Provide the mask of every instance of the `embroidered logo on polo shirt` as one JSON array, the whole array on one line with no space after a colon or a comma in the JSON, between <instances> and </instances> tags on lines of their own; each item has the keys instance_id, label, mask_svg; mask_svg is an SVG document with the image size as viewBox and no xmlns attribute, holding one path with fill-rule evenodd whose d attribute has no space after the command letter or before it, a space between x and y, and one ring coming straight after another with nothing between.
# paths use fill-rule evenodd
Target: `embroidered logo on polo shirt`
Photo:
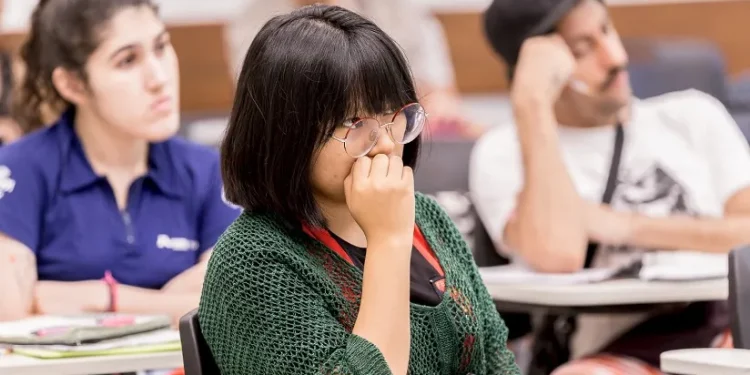
<instances>
[{"instance_id":1,"label":"embroidered logo on polo shirt","mask_svg":"<svg viewBox=\"0 0 750 375\"><path fill-rule=\"evenodd\" d=\"M11 170L7 166L3 165L0 168L0 199L2 198L7 194L13 192L16 185L16 181L11 177Z\"/></svg>"},{"instance_id":2,"label":"embroidered logo on polo shirt","mask_svg":"<svg viewBox=\"0 0 750 375\"><path fill-rule=\"evenodd\" d=\"M183 252L192 251L197 251L199 247L199 243L197 241L185 238L177 237L170 237L164 234L159 234L157 237L156 244L159 249L169 249L175 251Z\"/></svg>"}]
</instances>

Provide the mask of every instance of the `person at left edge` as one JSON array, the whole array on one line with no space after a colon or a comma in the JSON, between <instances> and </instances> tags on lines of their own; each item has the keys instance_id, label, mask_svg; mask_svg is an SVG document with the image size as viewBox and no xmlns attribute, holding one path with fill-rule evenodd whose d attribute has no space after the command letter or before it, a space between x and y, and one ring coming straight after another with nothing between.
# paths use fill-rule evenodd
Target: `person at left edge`
<instances>
[{"instance_id":1,"label":"person at left edge","mask_svg":"<svg viewBox=\"0 0 750 375\"><path fill-rule=\"evenodd\" d=\"M15 113L25 131L41 128L0 151L0 319L17 319L32 313L54 314L111 311L164 314L177 318L198 305L205 265L216 239L240 212L224 202L217 152L172 137L178 129L178 63L168 35L152 0L42 0L33 12L29 38L21 50L26 72ZM45 128L38 113L41 103L65 110L57 122Z\"/></svg>"},{"instance_id":2,"label":"person at left edge","mask_svg":"<svg viewBox=\"0 0 750 375\"><path fill-rule=\"evenodd\" d=\"M4 48L0 48L0 146L9 143L18 139L22 134L19 126L10 116L10 104L14 85L21 72L17 69L13 69L16 62L11 52ZM3 27L2 22L5 4L5 0L0 0L0 33L2 33Z\"/></svg>"}]
</instances>

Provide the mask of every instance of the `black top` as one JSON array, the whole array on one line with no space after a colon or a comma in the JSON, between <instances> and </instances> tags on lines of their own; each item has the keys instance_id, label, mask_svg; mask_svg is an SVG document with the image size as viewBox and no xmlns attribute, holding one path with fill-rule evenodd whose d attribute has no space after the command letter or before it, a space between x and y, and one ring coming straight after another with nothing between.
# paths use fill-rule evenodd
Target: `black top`
<instances>
[{"instance_id":1,"label":"black top","mask_svg":"<svg viewBox=\"0 0 750 375\"><path fill-rule=\"evenodd\" d=\"M417 249L413 247L411 257L410 274L411 286L410 301L413 303L430 306L436 306L441 302L443 293L433 285L444 278L430 264ZM363 271L366 258L366 249L352 245L339 237L335 234L329 231L333 237L352 259L355 266Z\"/></svg>"}]
</instances>

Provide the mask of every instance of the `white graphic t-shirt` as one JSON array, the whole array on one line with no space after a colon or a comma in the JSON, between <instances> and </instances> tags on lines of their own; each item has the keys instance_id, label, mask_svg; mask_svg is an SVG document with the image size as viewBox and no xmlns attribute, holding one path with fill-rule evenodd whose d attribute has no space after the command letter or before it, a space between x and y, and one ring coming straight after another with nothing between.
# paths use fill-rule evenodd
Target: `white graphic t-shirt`
<instances>
[{"instance_id":1,"label":"white graphic t-shirt","mask_svg":"<svg viewBox=\"0 0 750 375\"><path fill-rule=\"evenodd\" d=\"M683 214L705 217L721 217L727 200L740 189L750 186L750 151L746 141L733 119L720 102L708 95L695 90L686 90L634 102L631 119L624 127L625 137L617 185L611 206L618 210L634 211L654 218ZM523 186L523 166L515 125L507 124L492 130L479 141L474 151L470 168L470 186L477 212L497 246L503 251L502 232L516 205L516 198ZM560 126L559 131L563 159L573 183L582 198L594 202L600 202L607 181L614 145L615 125L586 129ZM574 356L591 353L643 320L647 316L601 316L580 318L572 349ZM629 247L599 248L593 266L612 266L630 262L642 250ZM664 252L668 257L677 252Z\"/></svg>"}]
</instances>

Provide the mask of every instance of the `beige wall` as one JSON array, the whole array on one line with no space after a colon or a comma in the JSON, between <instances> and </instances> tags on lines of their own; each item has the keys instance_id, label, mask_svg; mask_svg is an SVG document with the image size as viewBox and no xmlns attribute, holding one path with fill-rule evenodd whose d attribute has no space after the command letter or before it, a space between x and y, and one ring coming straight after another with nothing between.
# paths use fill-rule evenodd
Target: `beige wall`
<instances>
[{"instance_id":1,"label":"beige wall","mask_svg":"<svg viewBox=\"0 0 750 375\"><path fill-rule=\"evenodd\" d=\"M611 14L622 37L685 37L702 39L714 42L721 50L726 57L729 72L734 74L750 69L750 1L745 0L729 1L670 1L648 2L640 0L641 4L631 3L625 5L609 7ZM445 28L452 54L459 89L464 92L495 92L505 90L507 85L505 78L505 67L491 51L484 38L481 23L481 14L478 9L464 12L442 11L438 13Z\"/></svg>"},{"instance_id":2,"label":"beige wall","mask_svg":"<svg viewBox=\"0 0 750 375\"><path fill-rule=\"evenodd\" d=\"M694 37L714 41L725 54L730 72L737 73L750 68L750 21L750 1L742 0L735 1L666 2L662 0L658 3L636 4L630 3L626 6L613 6L611 12L623 37ZM232 83L227 67L223 41L223 21L186 24L171 22L170 29L181 63L182 108L186 111L226 111L231 107ZM448 11L440 7L442 0L435 0L439 18L445 27L459 88L464 92L502 92L506 86L503 64L492 54L483 37L480 21L481 3L488 0L465 0L464 6L472 2L476 7L465 6L462 11ZM23 37L22 33L12 33L0 36L0 46L17 47ZM204 3L220 3L225 0L210 2L199 0ZM189 2L198 0L178 0Z\"/></svg>"}]
</instances>

